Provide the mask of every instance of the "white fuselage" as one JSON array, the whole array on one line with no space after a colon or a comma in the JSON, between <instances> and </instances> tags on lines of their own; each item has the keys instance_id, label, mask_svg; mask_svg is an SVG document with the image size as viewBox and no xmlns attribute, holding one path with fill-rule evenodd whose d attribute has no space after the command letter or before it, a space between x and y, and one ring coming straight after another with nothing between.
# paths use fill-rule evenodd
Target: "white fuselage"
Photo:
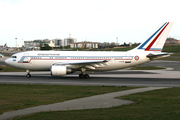
<instances>
[{"instance_id":1,"label":"white fuselage","mask_svg":"<svg viewBox=\"0 0 180 120\"><path fill-rule=\"evenodd\" d=\"M84 62L106 60L106 64L100 65L102 64L97 64L100 66L93 69L88 69L91 71L100 71L113 70L125 68L145 63L151 61L146 57L149 52L140 52L142 51L136 52L110 52L106 52L92 51L94 52L86 51L30 51L28 52L23 52L15 54L10 58L6 60L6 64L7 63L12 66L23 69L30 70L49 71L51 66L54 64L61 63L67 63L80 62L80 63ZM65 66L69 66L74 69L79 68L84 65L82 64L79 64L75 65L67 65Z\"/></svg>"}]
</instances>

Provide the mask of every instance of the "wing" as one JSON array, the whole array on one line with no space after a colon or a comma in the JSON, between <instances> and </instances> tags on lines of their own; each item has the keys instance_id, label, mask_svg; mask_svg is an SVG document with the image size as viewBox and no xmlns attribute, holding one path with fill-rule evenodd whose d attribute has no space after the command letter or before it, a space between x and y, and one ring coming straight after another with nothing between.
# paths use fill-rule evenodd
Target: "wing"
<instances>
[{"instance_id":1,"label":"wing","mask_svg":"<svg viewBox=\"0 0 180 120\"><path fill-rule=\"evenodd\" d=\"M110 61L104 60L95 60L93 61L86 61L76 62L62 63L56 63L52 65L64 65L74 69L82 69L80 68L92 69L93 70L99 67L103 67L108 65L107 61L108 62Z\"/></svg>"}]
</instances>

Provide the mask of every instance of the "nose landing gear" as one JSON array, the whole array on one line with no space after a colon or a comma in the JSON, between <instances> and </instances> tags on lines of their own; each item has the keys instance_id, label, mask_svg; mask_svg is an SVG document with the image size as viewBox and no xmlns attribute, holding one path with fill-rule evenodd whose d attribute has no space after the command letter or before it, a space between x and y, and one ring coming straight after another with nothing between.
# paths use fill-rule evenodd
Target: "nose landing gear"
<instances>
[{"instance_id":1,"label":"nose landing gear","mask_svg":"<svg viewBox=\"0 0 180 120\"><path fill-rule=\"evenodd\" d=\"M28 70L26 70L27 74L26 77L29 78L31 77L30 71Z\"/></svg>"}]
</instances>

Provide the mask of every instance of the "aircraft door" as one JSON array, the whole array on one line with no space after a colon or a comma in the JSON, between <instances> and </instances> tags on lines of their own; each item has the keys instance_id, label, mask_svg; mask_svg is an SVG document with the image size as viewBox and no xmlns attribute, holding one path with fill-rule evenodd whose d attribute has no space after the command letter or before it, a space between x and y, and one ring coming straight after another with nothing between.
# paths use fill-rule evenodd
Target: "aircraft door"
<instances>
[{"instance_id":1,"label":"aircraft door","mask_svg":"<svg viewBox=\"0 0 180 120\"><path fill-rule=\"evenodd\" d=\"M24 62L23 66L27 67L25 68L28 69L32 66L31 60L30 62L31 58L30 58L28 53L26 53L25 52L24 57L23 64Z\"/></svg>"},{"instance_id":2,"label":"aircraft door","mask_svg":"<svg viewBox=\"0 0 180 120\"><path fill-rule=\"evenodd\" d=\"M68 56L67 58L67 62L68 64L71 60L71 57Z\"/></svg>"},{"instance_id":3,"label":"aircraft door","mask_svg":"<svg viewBox=\"0 0 180 120\"><path fill-rule=\"evenodd\" d=\"M24 63L29 63L30 59L29 54L25 53L24 56L23 64Z\"/></svg>"},{"instance_id":4,"label":"aircraft door","mask_svg":"<svg viewBox=\"0 0 180 120\"><path fill-rule=\"evenodd\" d=\"M125 65L128 67L132 66L131 65L132 58L131 57L129 53L128 52L125 56Z\"/></svg>"}]
</instances>

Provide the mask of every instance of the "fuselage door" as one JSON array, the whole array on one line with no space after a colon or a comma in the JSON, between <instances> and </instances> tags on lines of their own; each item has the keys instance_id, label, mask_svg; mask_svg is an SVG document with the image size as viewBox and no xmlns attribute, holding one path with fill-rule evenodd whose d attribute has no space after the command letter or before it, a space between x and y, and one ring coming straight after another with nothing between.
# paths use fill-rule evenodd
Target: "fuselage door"
<instances>
[{"instance_id":1,"label":"fuselage door","mask_svg":"<svg viewBox=\"0 0 180 120\"><path fill-rule=\"evenodd\" d=\"M71 57L69 55L67 58L67 59L68 64L71 60Z\"/></svg>"},{"instance_id":2,"label":"fuselage door","mask_svg":"<svg viewBox=\"0 0 180 120\"><path fill-rule=\"evenodd\" d=\"M23 63L29 63L30 59L30 58L28 53L26 53L25 52L24 57Z\"/></svg>"}]
</instances>

